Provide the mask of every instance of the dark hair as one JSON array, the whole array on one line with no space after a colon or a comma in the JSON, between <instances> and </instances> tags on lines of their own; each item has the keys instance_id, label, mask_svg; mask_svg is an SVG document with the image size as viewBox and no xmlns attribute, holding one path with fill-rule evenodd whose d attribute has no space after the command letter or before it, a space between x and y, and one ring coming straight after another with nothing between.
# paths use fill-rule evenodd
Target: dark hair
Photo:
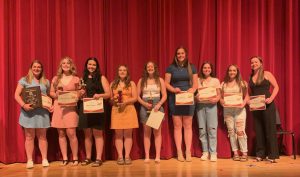
<instances>
[{"instance_id":1,"label":"dark hair","mask_svg":"<svg viewBox=\"0 0 300 177\"><path fill-rule=\"evenodd\" d=\"M153 75L155 82L158 87L160 87L160 84L159 73L157 64L152 61L148 61L144 66L144 68L141 81L141 85L142 91L147 85L147 80L149 77L149 75L147 71L147 66L150 62L151 63L154 65L154 71Z\"/></svg>"},{"instance_id":2,"label":"dark hair","mask_svg":"<svg viewBox=\"0 0 300 177\"><path fill-rule=\"evenodd\" d=\"M100 88L100 82L102 74L101 73L99 63L96 57L91 57L87 59L85 63L84 68L83 79L85 83L88 79L89 74L90 75L92 76L92 80L94 84L95 84L97 88ZM89 72L87 68L87 65L90 60L95 61L96 63L96 70L92 73Z\"/></svg>"},{"instance_id":3,"label":"dark hair","mask_svg":"<svg viewBox=\"0 0 300 177\"><path fill-rule=\"evenodd\" d=\"M117 67L116 74L115 79L114 79L111 87L112 89L116 89L117 88L119 83L121 80L119 76L119 73L118 72L120 67L122 67L122 66L126 68L127 72L127 76L126 76L124 81L125 85L125 88L129 88L127 87L131 86L130 80L131 82L129 70L127 66L125 65L120 65Z\"/></svg>"},{"instance_id":4,"label":"dark hair","mask_svg":"<svg viewBox=\"0 0 300 177\"><path fill-rule=\"evenodd\" d=\"M214 69L212 63L208 61L204 61L206 62L202 62L204 63L202 64L199 72L198 75L200 79L205 79L205 75L203 73L203 68L205 64L209 64L211 68L211 72L210 75L211 77L215 77Z\"/></svg>"},{"instance_id":5,"label":"dark hair","mask_svg":"<svg viewBox=\"0 0 300 177\"><path fill-rule=\"evenodd\" d=\"M192 86L193 82L192 83L193 78L192 74L193 76L191 65L188 58L188 52L186 48L182 46L180 46L176 48L172 64L176 66L177 67L183 67L187 68L189 76L190 85ZM179 49L183 49L186 55L186 56L182 64L182 66L179 64L177 56L177 53Z\"/></svg>"}]
</instances>

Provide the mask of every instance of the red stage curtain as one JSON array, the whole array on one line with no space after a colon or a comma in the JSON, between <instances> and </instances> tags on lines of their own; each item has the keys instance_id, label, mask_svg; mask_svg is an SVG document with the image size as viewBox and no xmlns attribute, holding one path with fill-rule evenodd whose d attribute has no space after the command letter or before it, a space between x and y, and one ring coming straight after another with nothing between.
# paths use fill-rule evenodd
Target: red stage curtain
<instances>
[{"instance_id":1,"label":"red stage curtain","mask_svg":"<svg viewBox=\"0 0 300 177\"><path fill-rule=\"evenodd\" d=\"M102 72L112 81L118 64L128 64L133 81L137 82L142 72L143 65L150 59L158 63L161 76L164 77L166 67L171 63L176 47L182 44L188 48L190 61L199 69L203 61L210 60L215 66L217 76L222 81L228 64L237 63L245 80L249 80L250 68L249 58L255 54L264 57L264 67L275 75L280 87L279 93L275 101L281 114L283 127L289 130L296 130L296 144L299 153L299 130L300 121L297 116L300 115L299 104L300 44L299 28L300 6L299 0L273 0L269 1L253 0L233 0L229 1L219 0L112 0L0 0L0 80L1 84L0 93L0 161L5 163L22 162L26 161L23 130L18 124L18 119L20 106L14 101L14 92L18 80L27 73L30 63L34 59L38 59L43 62L46 75L51 80L56 73L59 61L64 56L69 56L74 59L80 76L83 70L83 65L87 57L94 56L99 58ZM172 121L170 117L162 123L163 133L162 157L167 159L177 155L174 143ZM230 146L220 108L219 115L218 142L218 157L230 157ZM133 159L143 158L144 154L143 145L143 132L142 127L134 131L134 143L131 155ZM56 130L51 128L48 132L49 148L49 160L60 160L60 155ZM105 144L104 159L116 159L116 154L113 141L113 133L109 128L109 123L105 132ZM254 152L255 137L251 114L248 112L247 128L250 155ZM194 118L192 154L199 157L201 152L196 119ZM84 144L82 132L78 131L80 159L84 158ZM286 154L291 154L291 139L287 138L283 141L287 148ZM40 153L35 151L35 160L40 161Z\"/></svg>"}]
</instances>

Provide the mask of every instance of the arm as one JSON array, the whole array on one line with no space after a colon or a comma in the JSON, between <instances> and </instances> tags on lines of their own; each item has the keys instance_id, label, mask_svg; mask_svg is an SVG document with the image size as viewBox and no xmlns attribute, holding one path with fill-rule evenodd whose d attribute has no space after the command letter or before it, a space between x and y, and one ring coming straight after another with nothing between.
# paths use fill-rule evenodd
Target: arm
<instances>
[{"instance_id":1,"label":"arm","mask_svg":"<svg viewBox=\"0 0 300 177\"><path fill-rule=\"evenodd\" d=\"M161 78L160 77L160 81L161 89L160 87L161 91L161 95L162 95L161 99L156 105L154 108L154 111L158 111L165 101L166 101L167 97L166 88L164 80Z\"/></svg>"},{"instance_id":2,"label":"arm","mask_svg":"<svg viewBox=\"0 0 300 177\"><path fill-rule=\"evenodd\" d=\"M266 80L267 78L273 87L273 90L271 96L268 98L266 98L266 103L268 104L272 103L275 98L277 95L279 91L279 87L277 82L275 78L271 72L265 71Z\"/></svg>"},{"instance_id":3,"label":"arm","mask_svg":"<svg viewBox=\"0 0 300 177\"><path fill-rule=\"evenodd\" d=\"M113 82L112 82L109 87L110 97L110 101L111 105L115 105L116 107L117 98L114 97L112 86Z\"/></svg>"},{"instance_id":4,"label":"arm","mask_svg":"<svg viewBox=\"0 0 300 177\"><path fill-rule=\"evenodd\" d=\"M245 81L243 81L246 87L245 92L243 94L244 98L242 107L246 107L245 106L249 101L248 85Z\"/></svg>"},{"instance_id":5,"label":"arm","mask_svg":"<svg viewBox=\"0 0 300 177\"><path fill-rule=\"evenodd\" d=\"M54 99L56 99L58 96L58 92L57 94L58 90L57 92L54 87L54 83L56 79L54 78L51 83L50 90L50 96Z\"/></svg>"},{"instance_id":6,"label":"arm","mask_svg":"<svg viewBox=\"0 0 300 177\"><path fill-rule=\"evenodd\" d=\"M197 91L198 85L198 75L197 74L193 74L193 76L192 81L193 85L189 90L188 88L188 92L193 93L195 93L196 89Z\"/></svg>"},{"instance_id":7,"label":"arm","mask_svg":"<svg viewBox=\"0 0 300 177\"><path fill-rule=\"evenodd\" d=\"M175 89L174 87L170 85L171 80L171 76L173 76L169 73L166 73L165 76L165 85L167 90L173 93L180 93L181 91L181 89L176 87Z\"/></svg>"},{"instance_id":8,"label":"arm","mask_svg":"<svg viewBox=\"0 0 300 177\"><path fill-rule=\"evenodd\" d=\"M102 76L101 79L101 83L103 87L104 91L104 93L100 94L94 94L93 98L98 99L102 97L103 99L107 99L111 97L110 85L109 84L108 79L107 81L106 77Z\"/></svg>"},{"instance_id":9,"label":"arm","mask_svg":"<svg viewBox=\"0 0 300 177\"><path fill-rule=\"evenodd\" d=\"M137 87L137 99L139 103L143 106L148 109L151 109L152 107L152 105L144 101L141 97L142 92L141 83L141 78L138 82Z\"/></svg>"},{"instance_id":10,"label":"arm","mask_svg":"<svg viewBox=\"0 0 300 177\"><path fill-rule=\"evenodd\" d=\"M18 84L16 89L15 92L15 99L20 106L26 111L29 111L33 109L31 106L31 104L26 104L23 100L21 96L20 96L22 92L22 90L24 87L20 84Z\"/></svg>"},{"instance_id":11,"label":"arm","mask_svg":"<svg viewBox=\"0 0 300 177\"><path fill-rule=\"evenodd\" d=\"M216 86L217 96L214 98L210 99L210 103L215 104L220 100L221 96L221 92L220 83L218 79L216 81L215 88Z\"/></svg>"},{"instance_id":12,"label":"arm","mask_svg":"<svg viewBox=\"0 0 300 177\"><path fill-rule=\"evenodd\" d=\"M220 89L220 102L221 106L225 107L224 106L225 104L224 97L224 90L223 89ZM223 88L224 84L224 82L222 82L221 87L222 88Z\"/></svg>"},{"instance_id":13,"label":"arm","mask_svg":"<svg viewBox=\"0 0 300 177\"><path fill-rule=\"evenodd\" d=\"M117 105L121 108L125 107L126 105L133 104L137 101L137 89L135 84L132 80L130 83L131 83L132 93L131 91L132 97L128 99L122 103L117 103Z\"/></svg>"}]
</instances>

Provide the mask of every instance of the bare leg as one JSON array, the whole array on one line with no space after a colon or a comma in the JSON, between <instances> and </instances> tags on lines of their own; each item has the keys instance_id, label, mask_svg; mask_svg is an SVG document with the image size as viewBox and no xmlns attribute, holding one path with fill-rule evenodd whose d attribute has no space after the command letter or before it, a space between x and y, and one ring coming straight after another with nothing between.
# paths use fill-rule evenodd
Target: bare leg
<instances>
[{"instance_id":1,"label":"bare leg","mask_svg":"<svg viewBox=\"0 0 300 177\"><path fill-rule=\"evenodd\" d=\"M124 132L124 136L125 140L124 144L125 148L125 158L130 158L130 154L133 142L132 139L132 129L125 129Z\"/></svg>"},{"instance_id":2,"label":"bare leg","mask_svg":"<svg viewBox=\"0 0 300 177\"><path fill-rule=\"evenodd\" d=\"M101 130L93 129L93 134L95 138L96 152L96 159L101 160L102 158L103 148L104 144L103 131Z\"/></svg>"},{"instance_id":3,"label":"bare leg","mask_svg":"<svg viewBox=\"0 0 300 177\"><path fill-rule=\"evenodd\" d=\"M70 146L72 151L73 159L73 161L79 160L78 159L78 140L76 134L76 128L67 128L66 132L70 142ZM79 163L77 162L77 164L75 164L76 163L75 161L74 163L74 165L76 165Z\"/></svg>"},{"instance_id":4,"label":"bare leg","mask_svg":"<svg viewBox=\"0 0 300 177\"><path fill-rule=\"evenodd\" d=\"M84 128L85 140L85 147L86 155L86 159L91 159L92 143L92 130L89 128L85 129Z\"/></svg>"},{"instance_id":5,"label":"bare leg","mask_svg":"<svg viewBox=\"0 0 300 177\"><path fill-rule=\"evenodd\" d=\"M43 161L45 159L47 159L47 155L48 145L46 134L47 133L47 129L45 128L40 128L35 130L38 132L36 132L39 142L39 147L42 157Z\"/></svg>"},{"instance_id":6,"label":"bare leg","mask_svg":"<svg viewBox=\"0 0 300 177\"><path fill-rule=\"evenodd\" d=\"M122 153L123 149L123 136L124 132L123 131L125 130L116 129L115 132L115 144L118 155L119 160L120 158L123 159L123 151Z\"/></svg>"},{"instance_id":7,"label":"bare leg","mask_svg":"<svg viewBox=\"0 0 300 177\"><path fill-rule=\"evenodd\" d=\"M161 145L162 143L161 128L161 126L158 130L154 130L155 144L156 154L155 161L157 162L161 161L160 160Z\"/></svg>"},{"instance_id":8,"label":"bare leg","mask_svg":"<svg viewBox=\"0 0 300 177\"><path fill-rule=\"evenodd\" d=\"M32 161L33 152L34 146L35 133L35 129L31 128L25 128L25 148L27 157L27 161Z\"/></svg>"},{"instance_id":9,"label":"bare leg","mask_svg":"<svg viewBox=\"0 0 300 177\"><path fill-rule=\"evenodd\" d=\"M148 162L150 158L149 155L150 148L151 142L151 127L150 127L146 125L143 126L144 130L144 144L145 158L145 162Z\"/></svg>"},{"instance_id":10,"label":"bare leg","mask_svg":"<svg viewBox=\"0 0 300 177\"><path fill-rule=\"evenodd\" d=\"M58 130L59 140L60 149L63 157L63 160L68 160L67 151L67 145L66 134L66 130L64 129L58 128L60 129L56 129Z\"/></svg>"}]
</instances>

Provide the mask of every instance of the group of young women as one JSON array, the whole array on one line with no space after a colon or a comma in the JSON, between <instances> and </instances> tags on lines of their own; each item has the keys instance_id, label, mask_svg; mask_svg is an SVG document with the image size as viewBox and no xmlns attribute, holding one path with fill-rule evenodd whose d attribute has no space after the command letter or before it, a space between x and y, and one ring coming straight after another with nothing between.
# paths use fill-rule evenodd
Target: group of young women
<instances>
[{"instance_id":1,"label":"group of young women","mask_svg":"<svg viewBox=\"0 0 300 177\"><path fill-rule=\"evenodd\" d=\"M263 70L263 60L259 57L251 57L251 65L252 73L248 84L242 79L239 69L236 65L230 65L226 71L226 75L222 84L214 75L213 65L207 61L203 63L198 74L195 67L188 60L187 50L183 47L178 47L175 52L173 63L167 68L164 80L160 78L157 65L152 60L145 64L142 76L137 85L131 80L127 65L119 65L114 80L109 84L108 80L101 73L97 58L88 58L85 64L82 79L77 76L75 65L71 58L66 57L61 60L56 76L52 80L51 85L45 77L42 63L37 60L33 61L27 75L19 80L15 93L15 99L22 108L20 115L19 123L25 130L25 146L27 157L27 168L33 168L34 163L32 159L35 135L39 141L39 146L42 156L42 166L49 166L47 158L47 147L46 130L51 126L57 129L60 149L62 156L62 165L67 165L69 161L67 154L67 138L69 139L72 155L72 165L78 165L78 140L76 134L77 127L84 130L86 159L80 165L91 165L95 167L102 165L102 155L104 142L103 133L107 117L106 112L89 114L84 112L82 98L85 97L97 99L109 99L112 106L110 128L115 130L115 144L118 155L117 165L131 164L130 154L132 146L132 130L139 127L138 116L134 105L137 100L140 104L139 117L143 125L144 137L145 163L150 161L149 151L152 130L155 138L156 163L160 163L160 151L162 142L161 129L154 129L146 125L150 110L163 112L163 104L168 99L169 110L174 124L174 136L177 152L177 161L192 161L191 151L192 137L192 120L196 110L199 129L199 138L202 144L202 153L201 160L217 161L217 129L218 125L217 106L218 101L224 108L223 112L233 153L233 160L240 161L247 161L247 136L245 132L246 120L246 111L245 107L249 102L249 95L262 95L266 95L266 110L253 111L256 136L256 161L267 159L272 162L279 158L276 139L275 106L273 101L278 92L279 88L275 78L271 73ZM55 100L51 109L33 108L21 98L22 89L40 85L41 93L51 96ZM58 104L58 96L61 91L76 91L78 100L77 106L62 106ZM225 93L235 93L243 95L243 103L238 107L229 107L225 105L224 98ZM175 105L176 93L188 92L195 95L195 104L189 105ZM197 90L207 87L215 88L217 95L203 101ZM95 138L96 154L96 160L92 162L91 157L93 137ZM185 154L182 149L182 136L184 136ZM52 120L50 125L49 112L53 112ZM269 92L270 86L274 87L272 93ZM125 154L122 153L125 148Z\"/></svg>"}]
</instances>

